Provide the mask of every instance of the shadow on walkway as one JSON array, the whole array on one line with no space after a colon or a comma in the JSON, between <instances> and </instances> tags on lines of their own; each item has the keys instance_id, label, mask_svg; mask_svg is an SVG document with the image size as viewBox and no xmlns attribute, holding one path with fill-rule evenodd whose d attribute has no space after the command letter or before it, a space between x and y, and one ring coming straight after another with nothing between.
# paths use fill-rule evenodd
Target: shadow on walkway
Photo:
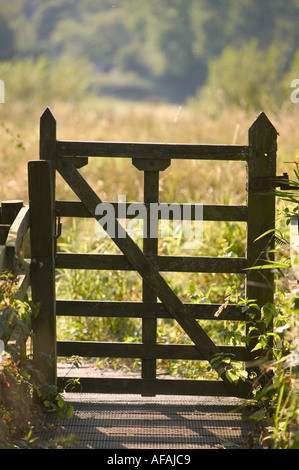
<instances>
[{"instance_id":1,"label":"shadow on walkway","mask_svg":"<svg viewBox=\"0 0 299 470\"><path fill-rule=\"evenodd\" d=\"M59 438L66 438L74 434L77 442L72 444L70 448L85 449L237 449L260 448L258 442L258 431L254 422L249 420L248 416L244 410L236 409L241 402L237 399L218 397L193 397L171 396L141 397L134 395L66 394L65 399L74 406L74 415L70 418L65 417L58 425L55 417L50 414L46 415L44 425L40 435L41 441L48 441Z\"/></svg>"}]
</instances>

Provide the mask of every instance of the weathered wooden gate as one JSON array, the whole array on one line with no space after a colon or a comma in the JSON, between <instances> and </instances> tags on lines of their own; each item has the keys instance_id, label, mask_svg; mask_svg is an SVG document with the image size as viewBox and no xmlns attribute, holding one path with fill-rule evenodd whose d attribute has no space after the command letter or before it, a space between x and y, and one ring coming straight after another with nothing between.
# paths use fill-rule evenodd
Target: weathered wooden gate
<instances>
[{"instance_id":1,"label":"weathered wooden gate","mask_svg":"<svg viewBox=\"0 0 299 470\"><path fill-rule=\"evenodd\" d=\"M197 321L202 319L214 321L222 320L241 321L247 320L247 334L252 325L258 326L259 314L257 310L245 312L237 305L229 305L218 317L214 315L220 304L183 304L161 275L161 271L239 273L246 276L246 298L255 300L261 306L273 301L274 282L271 270L247 269L262 263L268 248L272 248L273 238L269 232L264 238L259 236L275 228L275 196L267 190L276 176L276 148L277 132L263 112L249 129L249 145L217 145L62 141L56 139L56 121L48 107L41 118L40 137L40 160L28 162L31 242L31 281L33 302L40 302L40 311L33 324L34 332L33 350L35 366L46 374L48 381L62 389L66 379L57 376L56 360L58 356L66 357L74 355L85 357L129 357L142 359L142 373L140 379L116 378L81 378L77 391L86 392L156 394L185 394L189 395L248 396L251 387L249 382L240 380L233 384L226 376L227 364L222 360L226 353L233 354L236 361L243 361L247 366L253 358L252 349L255 343L256 330L251 342L243 347L216 346ZM157 255L157 237L143 237L143 252L126 232L125 237L117 220L114 241L124 255L57 253L56 244L59 233L58 217L97 217L95 211L101 200L77 170L88 162L88 157L131 158L134 166L144 172L144 204L158 203L159 173L169 166L172 159L229 160L247 162L247 204L242 206L203 205L203 220L247 222L247 241L246 256L241 258L162 256ZM67 268L108 270L135 270L143 277L143 302L120 302L55 300L55 268ZM122 316L143 318L142 343L124 343L56 341L56 315L112 317ZM158 358L174 359L207 360L218 373L219 380L160 380L156 378L156 362ZM194 344L188 345L161 344L156 342L156 318L175 318ZM55 181L56 169L81 201L56 201ZM192 213L194 218L196 204L192 204Z\"/></svg>"}]
</instances>

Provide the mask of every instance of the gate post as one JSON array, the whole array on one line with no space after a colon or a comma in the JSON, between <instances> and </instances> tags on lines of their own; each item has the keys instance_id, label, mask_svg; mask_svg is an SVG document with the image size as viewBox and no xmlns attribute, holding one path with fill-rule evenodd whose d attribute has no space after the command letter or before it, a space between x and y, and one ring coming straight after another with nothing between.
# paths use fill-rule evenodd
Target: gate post
<instances>
[{"instance_id":1,"label":"gate post","mask_svg":"<svg viewBox=\"0 0 299 470\"><path fill-rule=\"evenodd\" d=\"M40 126L40 160L28 162L30 225L31 259L31 274L32 300L34 304L39 304L39 313L32 321L33 333L33 362L36 369L41 372L49 385L56 385L57 381L56 352L56 307L55 284L55 175L56 137L56 121L48 108L41 117Z\"/></svg>"},{"instance_id":2,"label":"gate post","mask_svg":"<svg viewBox=\"0 0 299 470\"><path fill-rule=\"evenodd\" d=\"M246 280L246 300L253 300L261 308L268 303L273 304L274 296L274 275L271 269L250 269L251 267L264 265L273 259L273 254L268 251L274 248L275 210L275 194L271 188L265 191L256 188L255 179L265 180L276 177L277 132L265 114L261 113L249 130L249 141L250 153L248 163L247 199L248 213L247 238L247 268L249 269ZM262 326L257 322L260 318L260 312L253 308L250 312L250 320L247 326L246 335L251 336L247 349L247 361L254 362L255 354L251 351L257 343L259 334L263 333ZM256 371L256 367L250 369Z\"/></svg>"}]
</instances>

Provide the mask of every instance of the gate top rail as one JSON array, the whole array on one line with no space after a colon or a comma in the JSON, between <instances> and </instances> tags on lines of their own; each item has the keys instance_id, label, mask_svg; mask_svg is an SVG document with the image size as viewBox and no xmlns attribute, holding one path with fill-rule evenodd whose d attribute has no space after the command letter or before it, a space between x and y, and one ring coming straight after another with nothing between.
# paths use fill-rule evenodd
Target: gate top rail
<instances>
[{"instance_id":1,"label":"gate top rail","mask_svg":"<svg viewBox=\"0 0 299 470\"><path fill-rule=\"evenodd\" d=\"M224 160L247 161L249 156L250 150L249 146L237 145L216 145L194 144L170 143L157 143L117 142L93 141L58 141L56 143L57 154L61 156L83 157L90 156L96 157L123 158L152 159L189 159Z\"/></svg>"}]
</instances>

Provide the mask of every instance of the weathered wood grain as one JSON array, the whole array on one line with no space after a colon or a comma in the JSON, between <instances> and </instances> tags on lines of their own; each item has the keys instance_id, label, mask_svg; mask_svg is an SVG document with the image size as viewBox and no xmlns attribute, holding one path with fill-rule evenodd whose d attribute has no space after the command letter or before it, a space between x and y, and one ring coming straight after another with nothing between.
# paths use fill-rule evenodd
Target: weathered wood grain
<instances>
[{"instance_id":1,"label":"weathered wood grain","mask_svg":"<svg viewBox=\"0 0 299 470\"><path fill-rule=\"evenodd\" d=\"M7 238L6 243L6 258L5 262L7 270L13 271L14 269L16 257L17 257L22 244L24 238L29 229L29 206L26 206L21 209L10 228Z\"/></svg>"},{"instance_id":2,"label":"weathered wood grain","mask_svg":"<svg viewBox=\"0 0 299 470\"><path fill-rule=\"evenodd\" d=\"M205 358L195 346L191 345L187 345L148 343L131 343L109 342L75 341L57 341L57 355L63 357L71 357L73 354L82 357L104 358L108 357L131 358L137 358L149 360L158 359L187 360L205 360ZM241 361L245 360L245 347L219 346L221 352L234 358L234 360ZM148 378L144 377L142 370L142 377Z\"/></svg>"},{"instance_id":3,"label":"weathered wood grain","mask_svg":"<svg viewBox=\"0 0 299 470\"><path fill-rule=\"evenodd\" d=\"M152 262L156 269L162 272L186 272L225 273L233 273L246 274L247 263L245 258L192 257L182 256L162 256L147 254L146 258ZM123 255L112 255L69 253L64 253L58 252L56 259L56 268L77 269L117 270L131 271L136 269L133 264Z\"/></svg>"},{"instance_id":4,"label":"weathered wood grain","mask_svg":"<svg viewBox=\"0 0 299 470\"><path fill-rule=\"evenodd\" d=\"M162 303L150 302L124 301L103 301L81 300L56 300L56 314L62 316L78 316L101 317L121 317L150 318L174 318ZM224 320L237 321L246 321L248 317L241 306L234 304L229 304L221 310L221 314L215 315L223 305L214 303L208 304L184 303L186 315L192 315L198 320L207 320L220 321Z\"/></svg>"},{"instance_id":5,"label":"weathered wood grain","mask_svg":"<svg viewBox=\"0 0 299 470\"><path fill-rule=\"evenodd\" d=\"M54 208L52 196L51 173L51 166L49 161L46 160L30 161L28 165L29 187L30 240L31 244L31 279L32 299L35 305L40 305L38 316L32 318L33 336L33 363L35 368L46 376L48 383L54 385L56 384L56 321L55 306L56 307L55 297L54 226L53 220Z\"/></svg>"},{"instance_id":6,"label":"weathered wood grain","mask_svg":"<svg viewBox=\"0 0 299 470\"><path fill-rule=\"evenodd\" d=\"M147 143L125 142L70 141L65 141L59 140L57 143L57 154L61 156L92 157L127 158L155 160L156 159L193 159L216 160L225 160L246 161L249 155L249 151L248 146L234 145L215 145L193 144L171 143Z\"/></svg>"},{"instance_id":7,"label":"weathered wood grain","mask_svg":"<svg viewBox=\"0 0 299 470\"><path fill-rule=\"evenodd\" d=\"M247 264L249 269L246 282L246 298L250 300L254 299L261 309L266 303L273 303L274 295L274 275L271 269L250 269L259 266L267 264L273 259L273 254L268 252L274 248L275 210L275 195L272 190L262 192L253 190L253 185L250 183L257 178L266 180L275 177L276 173L277 132L265 114L261 113L249 130L249 145L251 149L250 156L248 160L248 180L247 184L248 192L247 200L248 210L247 251ZM261 326L258 322L260 314L256 309L252 311L253 317L253 321L247 324L248 335L252 326L258 329L251 333L252 337L247 350L252 351L257 341L258 331ZM254 360L255 354L254 351L251 355L251 359Z\"/></svg>"}]
</instances>

